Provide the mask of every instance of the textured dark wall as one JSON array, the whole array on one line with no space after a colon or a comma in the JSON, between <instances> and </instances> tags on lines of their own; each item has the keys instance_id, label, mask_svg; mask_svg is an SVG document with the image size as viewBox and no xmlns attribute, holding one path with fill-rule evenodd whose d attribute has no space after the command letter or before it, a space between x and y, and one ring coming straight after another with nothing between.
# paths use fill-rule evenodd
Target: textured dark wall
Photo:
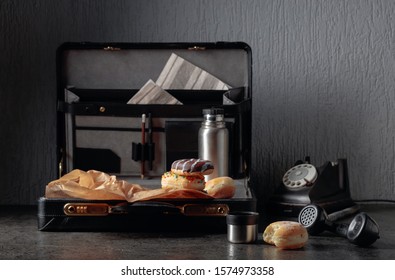
<instances>
[{"instance_id":1,"label":"textured dark wall","mask_svg":"<svg viewBox=\"0 0 395 280\"><path fill-rule=\"evenodd\" d=\"M0 204L35 204L38 197L43 194L46 182L53 179L56 173L55 152L55 49L64 41L174 42L181 41L246 41L253 49L253 165L254 173L253 181L263 195L279 183L283 172L297 159L310 155L314 164L321 165L326 161L344 157L348 158L352 196L356 199L378 198L395 199L394 181L395 175L395 77L395 2L374 0L299 1L221 0L214 1L182 0L156 1L88 0L41 0L21 1L1 0L0 5L0 179Z\"/></svg>"}]
</instances>

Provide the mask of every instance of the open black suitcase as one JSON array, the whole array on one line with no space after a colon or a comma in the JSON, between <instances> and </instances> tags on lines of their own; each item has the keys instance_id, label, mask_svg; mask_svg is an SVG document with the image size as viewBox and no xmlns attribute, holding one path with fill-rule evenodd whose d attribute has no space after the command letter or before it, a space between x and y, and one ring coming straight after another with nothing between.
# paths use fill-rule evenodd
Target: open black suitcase
<instances>
[{"instance_id":1,"label":"open black suitcase","mask_svg":"<svg viewBox=\"0 0 395 280\"><path fill-rule=\"evenodd\" d=\"M251 49L243 42L219 42L215 43L66 43L60 46L57 52L57 124L58 134L57 141L59 176L67 173L74 169L102 171L148 188L160 188L160 176L170 169L171 162L178 159L198 157L197 135L202 119L202 109L214 107L224 109L226 122L229 133L229 176L236 180L237 187L236 195L231 199L200 200L196 199L167 199L137 202L72 199L50 199L42 196L38 201L38 229L44 231L177 231L183 230L226 231L226 215L233 211L256 211L256 202L249 180L251 157L251 111L252 99L251 76ZM127 104L128 100L150 79L156 79L173 53L208 72L231 87L225 90L199 90L165 89L180 101L183 105ZM151 132L152 142L142 150L135 150L141 140L141 114L149 115L152 122ZM148 159L144 174L146 179L141 179L141 152Z\"/></svg>"}]
</instances>

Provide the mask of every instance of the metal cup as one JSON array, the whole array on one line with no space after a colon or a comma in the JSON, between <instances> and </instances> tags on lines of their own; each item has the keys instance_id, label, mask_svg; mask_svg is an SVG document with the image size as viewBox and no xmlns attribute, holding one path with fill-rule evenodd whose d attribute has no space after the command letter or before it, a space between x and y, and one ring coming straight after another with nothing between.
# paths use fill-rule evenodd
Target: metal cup
<instances>
[{"instance_id":1,"label":"metal cup","mask_svg":"<svg viewBox=\"0 0 395 280\"><path fill-rule=\"evenodd\" d=\"M229 242L234 243L253 243L257 240L258 231L259 213L256 212L240 211L238 212L232 212L228 214L226 218L227 224L227 237Z\"/></svg>"}]
</instances>

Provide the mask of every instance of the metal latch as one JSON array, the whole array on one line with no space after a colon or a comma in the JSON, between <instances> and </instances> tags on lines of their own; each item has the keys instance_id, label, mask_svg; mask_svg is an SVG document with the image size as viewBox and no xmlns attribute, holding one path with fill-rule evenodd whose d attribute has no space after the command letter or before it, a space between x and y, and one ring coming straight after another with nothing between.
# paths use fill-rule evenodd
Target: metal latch
<instances>
[{"instance_id":1,"label":"metal latch","mask_svg":"<svg viewBox=\"0 0 395 280\"><path fill-rule=\"evenodd\" d=\"M198 51L202 51L206 49L206 47L202 46L192 46L194 47L189 47L188 50Z\"/></svg>"},{"instance_id":2,"label":"metal latch","mask_svg":"<svg viewBox=\"0 0 395 280\"><path fill-rule=\"evenodd\" d=\"M121 50L121 48L109 46L105 47L104 46L103 50L108 51L117 51Z\"/></svg>"},{"instance_id":3,"label":"metal latch","mask_svg":"<svg viewBox=\"0 0 395 280\"><path fill-rule=\"evenodd\" d=\"M125 214L126 212L125 204L124 203L112 206L105 203L66 203L63 209L65 214L68 216L106 216L110 214Z\"/></svg>"},{"instance_id":4,"label":"metal latch","mask_svg":"<svg viewBox=\"0 0 395 280\"><path fill-rule=\"evenodd\" d=\"M182 207L181 208L182 213L187 216L225 216L229 213L229 209L228 205L224 204L205 204L207 205L201 204L187 204Z\"/></svg>"}]
</instances>

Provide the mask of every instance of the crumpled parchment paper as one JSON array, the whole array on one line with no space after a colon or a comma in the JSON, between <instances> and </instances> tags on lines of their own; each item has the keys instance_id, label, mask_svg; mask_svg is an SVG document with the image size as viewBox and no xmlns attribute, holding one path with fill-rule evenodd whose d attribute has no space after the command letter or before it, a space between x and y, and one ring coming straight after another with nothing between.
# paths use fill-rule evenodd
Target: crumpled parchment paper
<instances>
[{"instance_id":1,"label":"crumpled parchment paper","mask_svg":"<svg viewBox=\"0 0 395 280\"><path fill-rule=\"evenodd\" d=\"M160 188L156 189L147 189L137 184L130 183L124 180L117 180L116 176L107 174L103 172L95 170L84 171L77 169L75 169L56 180L49 182L46 187L45 194L45 198L76 198L92 200L126 200L129 202L166 198L190 198L211 199L214 198L201 191L181 189L164 189Z\"/></svg>"}]
</instances>

